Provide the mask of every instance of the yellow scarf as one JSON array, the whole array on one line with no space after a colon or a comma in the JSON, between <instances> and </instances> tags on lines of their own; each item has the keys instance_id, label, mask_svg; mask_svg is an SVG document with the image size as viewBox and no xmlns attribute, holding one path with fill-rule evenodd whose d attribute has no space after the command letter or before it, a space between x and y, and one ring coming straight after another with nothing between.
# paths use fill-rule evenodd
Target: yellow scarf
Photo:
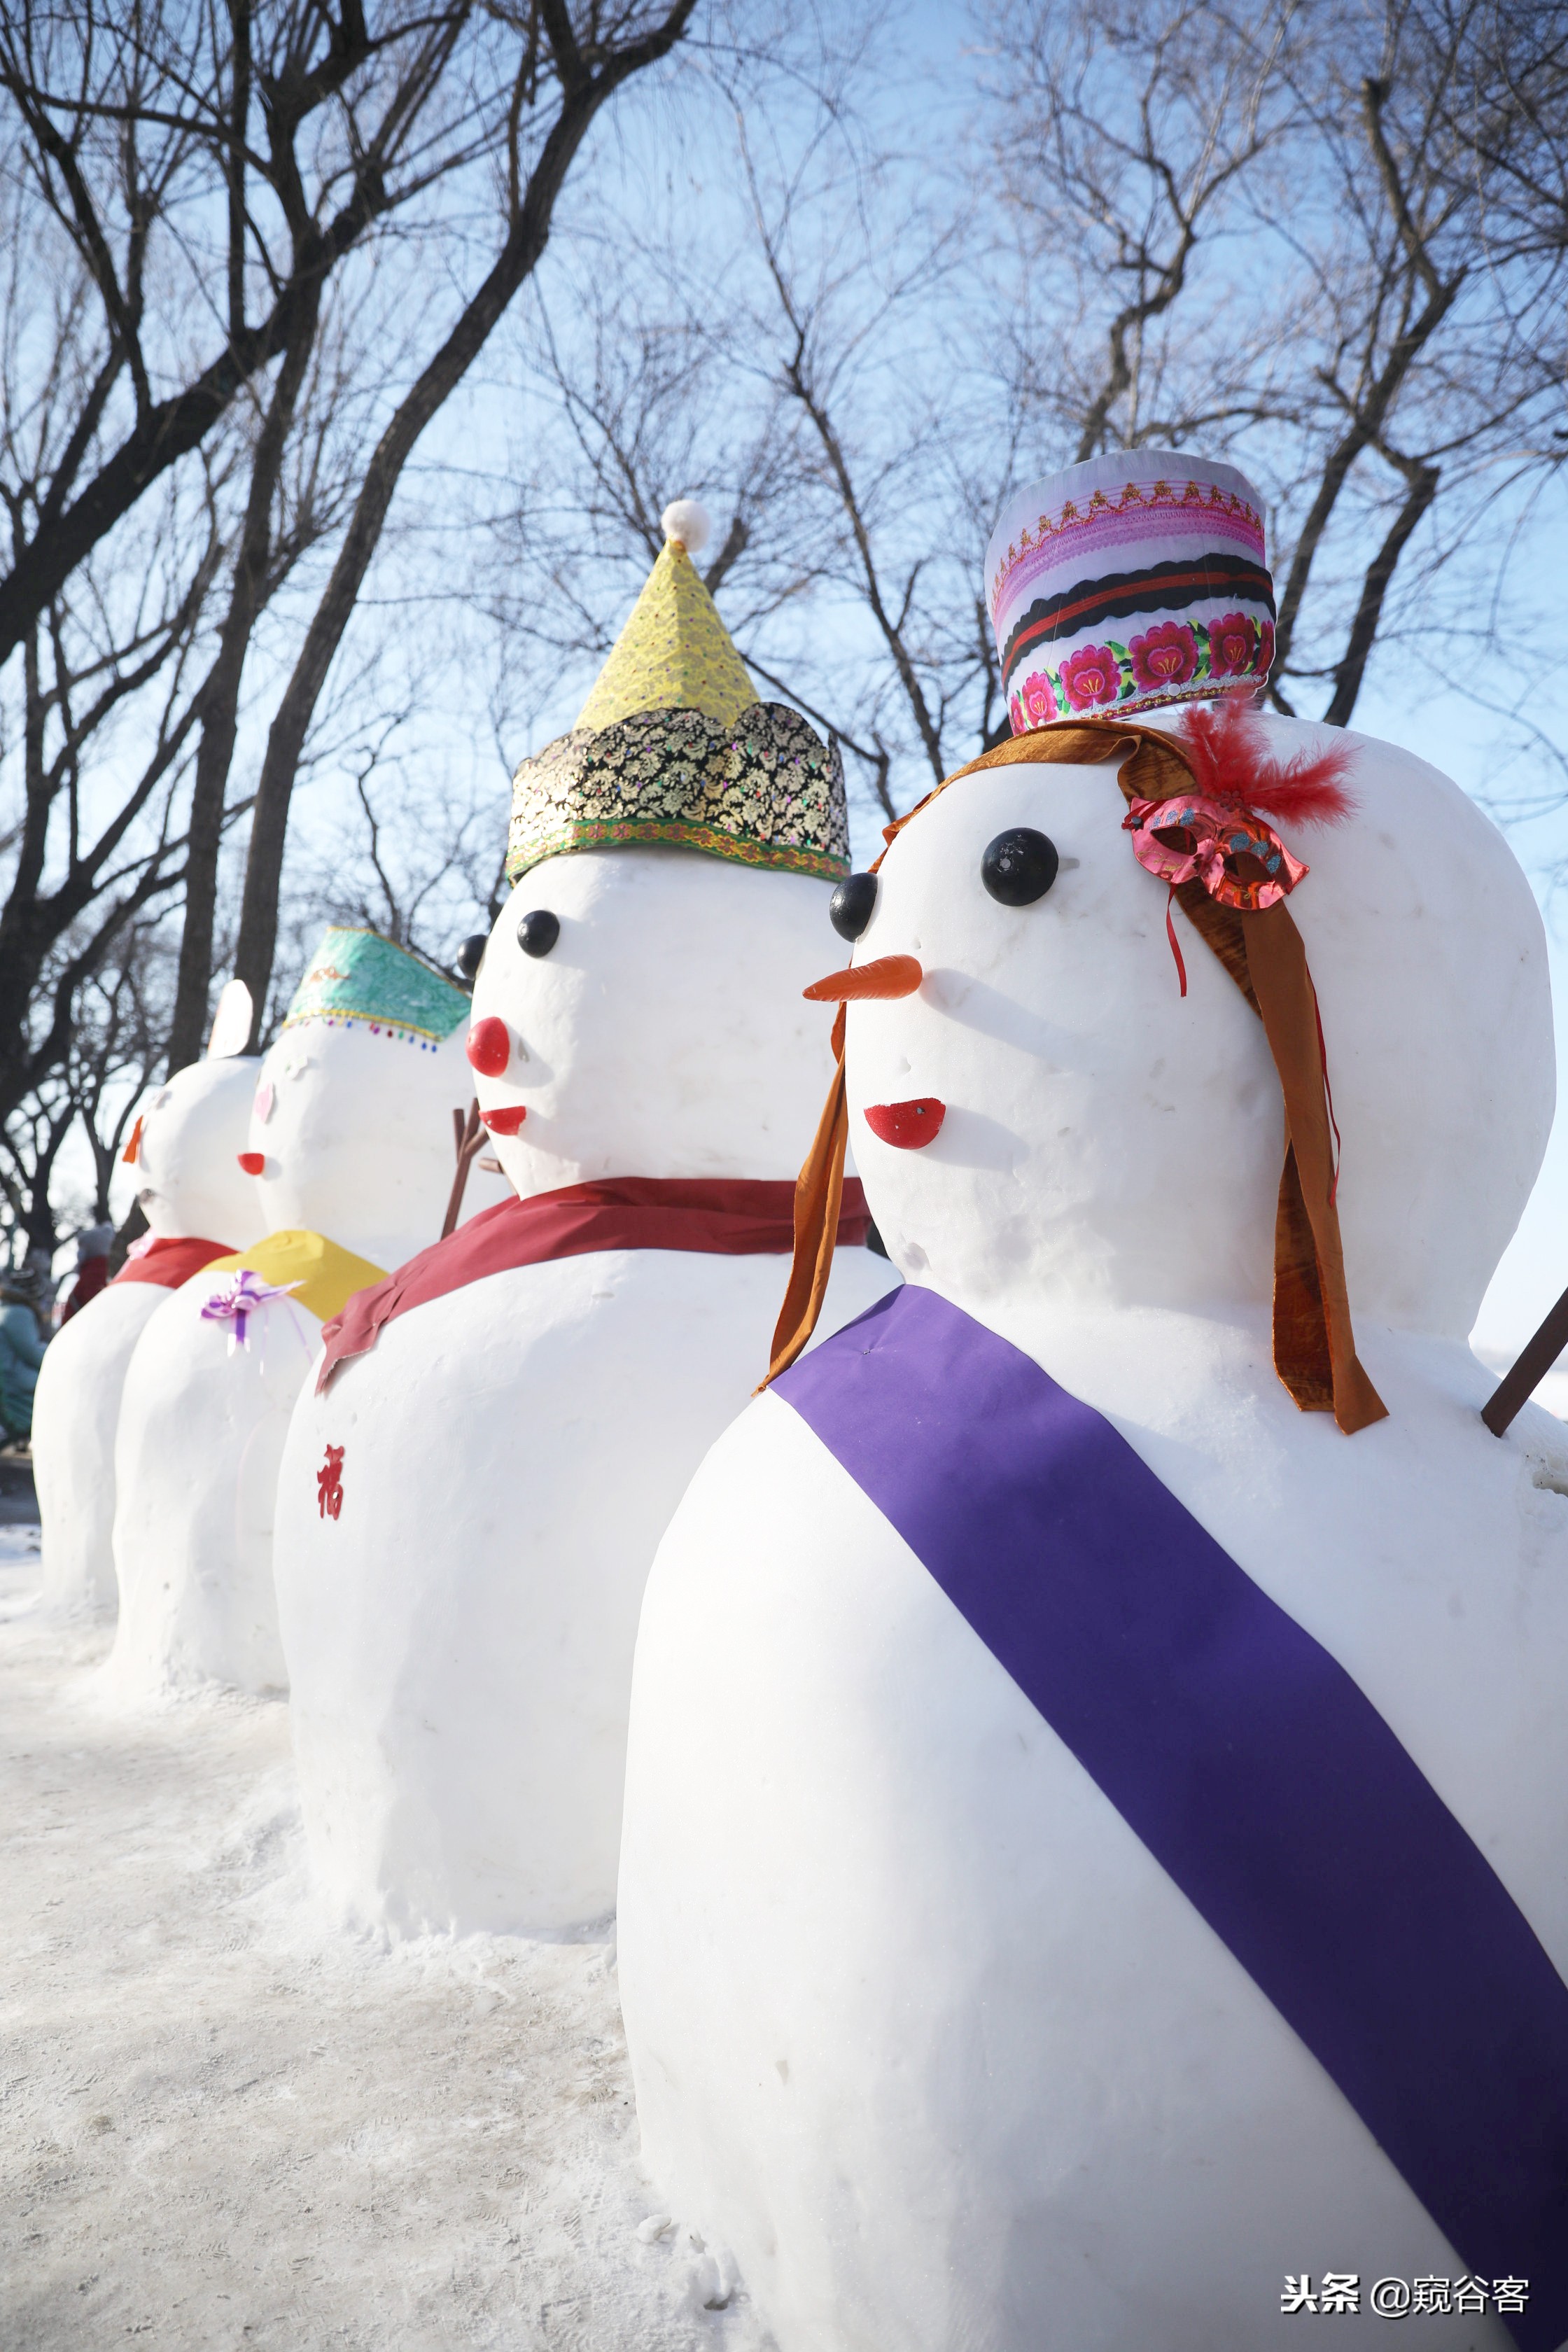
<instances>
[{"instance_id":1,"label":"yellow scarf","mask_svg":"<svg viewBox=\"0 0 1568 2352\"><path fill-rule=\"evenodd\" d=\"M386 1270L344 1249L322 1234L301 1229L285 1229L273 1233L248 1249L215 1260L201 1270L209 1276L249 1269L273 1286L298 1284L289 1296L324 1323L340 1312L352 1294L383 1279Z\"/></svg>"}]
</instances>

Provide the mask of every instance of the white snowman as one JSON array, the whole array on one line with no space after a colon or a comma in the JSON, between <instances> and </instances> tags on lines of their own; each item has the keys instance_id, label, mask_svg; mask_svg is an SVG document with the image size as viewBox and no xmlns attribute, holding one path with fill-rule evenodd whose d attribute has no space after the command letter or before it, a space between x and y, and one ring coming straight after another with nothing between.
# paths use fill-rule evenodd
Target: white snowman
<instances>
[{"instance_id":1,"label":"white snowman","mask_svg":"<svg viewBox=\"0 0 1568 2352\"><path fill-rule=\"evenodd\" d=\"M127 1372L116 1447L114 1551L121 1614L108 1679L126 1697L148 1697L177 1685L216 1680L253 1693L282 1687L284 1677L272 1585L271 1542L278 1465L291 1408L319 1348L321 1327L353 1293L439 1234L454 1177L453 1113L469 1097L472 1078L462 1052L468 1007L466 993L416 956L365 929L329 929L258 1070L243 1164L258 1194L265 1240L206 1267L160 1307L141 1336ZM464 1202L470 1215L496 1199L500 1179L480 1175Z\"/></svg>"},{"instance_id":2,"label":"white snowman","mask_svg":"<svg viewBox=\"0 0 1568 2352\"><path fill-rule=\"evenodd\" d=\"M250 999L243 982L230 982L223 993L205 1058L174 1074L138 1115L123 1158L139 1171L136 1198L149 1227L117 1276L63 1327L45 1352L33 1407L32 1459L42 1528L45 1604L62 1614L110 1612L116 1601L112 1538L115 1499L114 1440L127 1368L142 1330L170 1293L207 1263L258 1239L264 1228L255 1181L239 1167L258 1063L242 1052L249 1034Z\"/></svg>"},{"instance_id":3,"label":"white snowman","mask_svg":"<svg viewBox=\"0 0 1568 2352\"><path fill-rule=\"evenodd\" d=\"M788 1272L799 1143L831 1068L820 1018L799 993L824 960L832 879L847 866L842 782L836 760L794 711L760 703L686 551L695 526L685 506L576 730L518 771L509 867L516 887L489 939L475 986L470 1045L484 1116L518 1197L357 1301L329 1342L325 1388L298 1402L280 1475L276 1556L280 1619L306 1820L320 1882L350 1916L391 1927L563 1932L600 1921L614 1908L628 1682L641 1589L661 1529L700 1458L761 1377ZM857 1185L847 1203L826 1292L826 1326L858 1313L895 1279L885 1258L868 1250Z\"/></svg>"},{"instance_id":4,"label":"white snowman","mask_svg":"<svg viewBox=\"0 0 1568 2352\"><path fill-rule=\"evenodd\" d=\"M619 1909L619 1972L647 2165L668 2210L734 2254L783 2352L1205 2352L1289 2341L1310 2315L1358 2343L1410 2314L1429 2345L1551 2352L1568 2334L1568 1449L1534 1406L1500 1443L1479 1418L1490 1384L1466 1337L1539 1166L1553 1108L1552 1024L1542 929L1524 877L1500 835L1450 781L1393 746L1290 721L1193 717L1181 705L1265 676L1272 646L1258 500L1231 469L1139 451L1037 486L1006 512L987 568L1019 737L954 778L901 828L861 895L847 1023L847 1104L870 1206L906 1287L780 1378L715 1444L677 1512L650 1575L636 1655ZM1348 755L1349 819L1312 832L1201 789L1221 772L1290 805L1289 765ZM1237 945L1261 1003L1298 936L1310 962L1343 1154L1335 1201L1310 987L1268 1032L1220 957ZM1302 1250L1282 1166L1281 1079L1317 1243ZM1273 904L1289 848L1310 873Z\"/></svg>"}]
</instances>

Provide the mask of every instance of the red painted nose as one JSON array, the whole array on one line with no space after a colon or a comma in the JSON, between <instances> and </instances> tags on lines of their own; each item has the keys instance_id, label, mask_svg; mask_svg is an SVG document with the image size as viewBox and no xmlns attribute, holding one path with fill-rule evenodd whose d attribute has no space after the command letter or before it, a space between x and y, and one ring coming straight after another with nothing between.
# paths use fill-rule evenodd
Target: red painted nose
<instances>
[{"instance_id":1,"label":"red painted nose","mask_svg":"<svg viewBox=\"0 0 1568 2352\"><path fill-rule=\"evenodd\" d=\"M941 1099L928 1097L889 1105L867 1107L863 1114L868 1124L879 1139L904 1150L920 1149L934 1140L943 1124L946 1106Z\"/></svg>"},{"instance_id":2,"label":"red painted nose","mask_svg":"<svg viewBox=\"0 0 1568 2352\"><path fill-rule=\"evenodd\" d=\"M510 1038L506 1024L497 1016L487 1016L476 1024L470 1031L467 1042L467 1056L474 1069L486 1076L498 1076L506 1071L510 1055Z\"/></svg>"},{"instance_id":3,"label":"red painted nose","mask_svg":"<svg viewBox=\"0 0 1568 2352\"><path fill-rule=\"evenodd\" d=\"M260 1152L247 1150L237 1155L239 1166L250 1176L260 1176L264 1171L266 1163L265 1155Z\"/></svg>"},{"instance_id":4,"label":"red painted nose","mask_svg":"<svg viewBox=\"0 0 1568 2352\"><path fill-rule=\"evenodd\" d=\"M526 1118L526 1107L520 1105L500 1107L480 1112L480 1117L487 1129L493 1134L514 1137L520 1130Z\"/></svg>"}]
</instances>

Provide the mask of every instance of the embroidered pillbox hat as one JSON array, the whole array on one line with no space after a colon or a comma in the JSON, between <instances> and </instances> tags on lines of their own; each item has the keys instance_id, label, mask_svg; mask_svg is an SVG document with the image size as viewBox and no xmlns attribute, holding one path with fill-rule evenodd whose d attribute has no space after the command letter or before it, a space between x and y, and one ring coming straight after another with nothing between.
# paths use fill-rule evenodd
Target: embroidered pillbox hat
<instances>
[{"instance_id":1,"label":"embroidered pillbox hat","mask_svg":"<svg viewBox=\"0 0 1568 2352\"><path fill-rule=\"evenodd\" d=\"M847 823L841 760L801 715L781 704L761 701L689 552L707 540L707 517L693 501L677 501L664 515L666 542L574 729L518 766L505 870L510 884L550 856L586 848L665 844L695 849L731 861L839 879L849 871Z\"/></svg>"},{"instance_id":2,"label":"embroidered pillbox hat","mask_svg":"<svg viewBox=\"0 0 1568 2352\"><path fill-rule=\"evenodd\" d=\"M468 995L421 959L369 929L334 926L328 929L295 992L283 1024L285 1030L313 1021L366 1028L432 1050L467 1019L470 1009Z\"/></svg>"},{"instance_id":3,"label":"embroidered pillbox hat","mask_svg":"<svg viewBox=\"0 0 1568 2352\"><path fill-rule=\"evenodd\" d=\"M1006 505L986 551L986 595L1000 657L1003 687L1015 736L1062 717L1128 715L1266 682L1274 656L1274 604L1260 499L1244 475L1231 466L1163 450L1141 449L1096 457L1025 487Z\"/></svg>"}]
</instances>

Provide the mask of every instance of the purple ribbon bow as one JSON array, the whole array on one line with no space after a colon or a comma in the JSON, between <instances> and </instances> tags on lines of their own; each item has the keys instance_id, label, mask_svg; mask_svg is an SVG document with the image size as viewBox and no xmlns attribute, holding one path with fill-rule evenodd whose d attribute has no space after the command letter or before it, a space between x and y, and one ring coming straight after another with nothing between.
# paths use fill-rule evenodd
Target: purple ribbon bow
<instances>
[{"instance_id":1,"label":"purple ribbon bow","mask_svg":"<svg viewBox=\"0 0 1568 2352\"><path fill-rule=\"evenodd\" d=\"M284 1297L300 1286L298 1281L280 1286L269 1285L248 1267L228 1276L200 1310L203 1320L231 1321L234 1327L229 1335L229 1353L237 1346L247 1347L247 1318L250 1313L275 1298Z\"/></svg>"}]
</instances>

